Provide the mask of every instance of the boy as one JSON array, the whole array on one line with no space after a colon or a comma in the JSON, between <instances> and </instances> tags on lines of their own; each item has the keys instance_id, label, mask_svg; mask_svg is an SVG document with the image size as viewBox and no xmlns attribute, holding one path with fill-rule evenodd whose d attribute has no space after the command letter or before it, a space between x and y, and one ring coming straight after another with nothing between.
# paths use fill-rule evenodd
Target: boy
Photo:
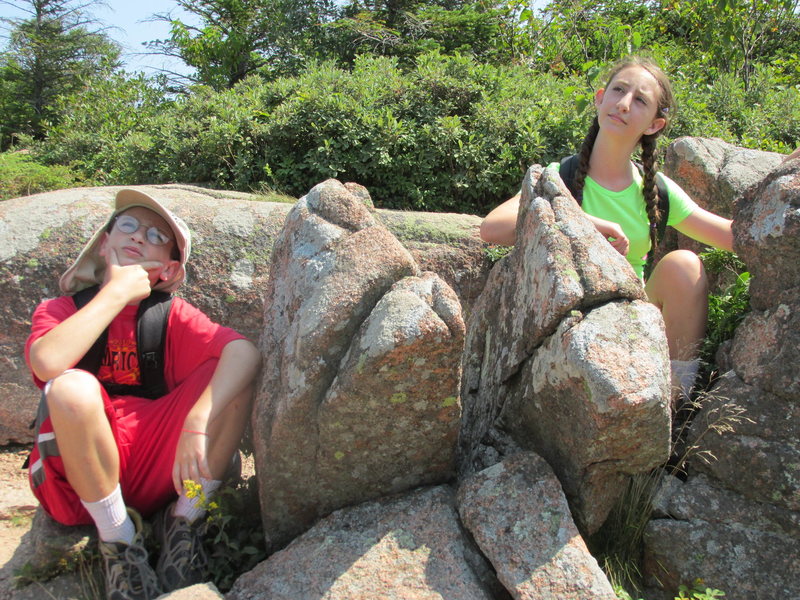
<instances>
[{"instance_id":1,"label":"boy","mask_svg":"<svg viewBox=\"0 0 800 600\"><path fill-rule=\"evenodd\" d=\"M60 289L68 295L97 284L97 291L80 309L71 295L43 301L33 313L31 334L26 344L26 360L43 395L29 475L34 493L52 518L66 525L94 523L98 529L100 550L105 562L107 594L114 600L145 599L203 580L206 563L201 542L204 509L186 495L184 480L199 482L207 498L218 488L238 446L250 412L254 380L261 358L253 344L231 329L213 323L203 313L180 298L172 297L163 342L163 378L167 390L153 399L142 396L136 334L138 304L156 291L171 293L183 282L191 244L187 225L150 196L136 190L122 190L116 195L115 210L107 224L94 235L72 266L60 277ZM146 517L161 509L154 527L161 540L161 553L154 573L142 543L140 514ZM98 370L91 372L81 369L97 339L107 338Z\"/></svg>"}]
</instances>

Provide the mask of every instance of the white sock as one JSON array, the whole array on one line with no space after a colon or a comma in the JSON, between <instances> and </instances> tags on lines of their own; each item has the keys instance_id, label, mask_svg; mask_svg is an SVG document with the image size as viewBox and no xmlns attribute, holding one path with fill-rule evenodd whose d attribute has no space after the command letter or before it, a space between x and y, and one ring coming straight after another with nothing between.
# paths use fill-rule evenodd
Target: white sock
<instances>
[{"instance_id":1,"label":"white sock","mask_svg":"<svg viewBox=\"0 0 800 600\"><path fill-rule=\"evenodd\" d=\"M173 516L180 516L186 518L189 522L193 522L197 519L205 515L206 509L200 505L200 497L189 498L186 494L185 487L179 496L173 511ZM200 482L206 501L209 501L221 484L222 480L209 480L201 477Z\"/></svg>"},{"instance_id":2,"label":"white sock","mask_svg":"<svg viewBox=\"0 0 800 600\"><path fill-rule=\"evenodd\" d=\"M100 539L105 542L124 542L128 545L132 543L136 532L134 524L127 512L119 483L107 498L92 502L80 501L89 513L96 525Z\"/></svg>"},{"instance_id":3,"label":"white sock","mask_svg":"<svg viewBox=\"0 0 800 600\"><path fill-rule=\"evenodd\" d=\"M691 397L691 392L696 379L700 364L699 358L687 361L677 360L670 360L671 366L672 384L680 390L682 396L688 399Z\"/></svg>"}]
</instances>

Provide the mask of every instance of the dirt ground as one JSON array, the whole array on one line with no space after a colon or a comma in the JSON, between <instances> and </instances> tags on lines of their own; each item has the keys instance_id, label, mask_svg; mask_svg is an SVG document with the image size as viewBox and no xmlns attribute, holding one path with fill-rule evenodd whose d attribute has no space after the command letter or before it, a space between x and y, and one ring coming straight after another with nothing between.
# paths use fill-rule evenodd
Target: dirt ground
<instances>
[{"instance_id":1,"label":"dirt ground","mask_svg":"<svg viewBox=\"0 0 800 600\"><path fill-rule=\"evenodd\" d=\"M17 552L22 538L30 529L32 518L38 503L28 486L27 470L23 470L22 466L30 450L30 446L10 446L0 448L0 481L2 481L2 492L0 492L0 599L10 598L13 583L13 571L23 559L22 553Z\"/></svg>"}]
</instances>

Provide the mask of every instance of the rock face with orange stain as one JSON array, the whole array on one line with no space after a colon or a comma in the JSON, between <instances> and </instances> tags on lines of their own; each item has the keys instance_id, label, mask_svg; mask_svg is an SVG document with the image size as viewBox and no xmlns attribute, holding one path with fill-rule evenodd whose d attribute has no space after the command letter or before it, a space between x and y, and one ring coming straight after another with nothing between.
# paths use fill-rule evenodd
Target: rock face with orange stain
<instances>
[{"instance_id":1,"label":"rock face with orange stain","mask_svg":"<svg viewBox=\"0 0 800 600\"><path fill-rule=\"evenodd\" d=\"M566 189L557 172L532 166L523 182L515 249L495 266L468 322L461 398L464 408L461 433L459 469L462 476L483 468L512 447L536 451L550 464L561 482L574 517L584 534L597 530L624 489L627 475L646 471L664 462L668 456L670 428L668 351L659 309L645 301L644 290L627 261L602 238Z\"/></svg>"},{"instance_id":2,"label":"rock face with orange stain","mask_svg":"<svg viewBox=\"0 0 800 600\"><path fill-rule=\"evenodd\" d=\"M728 348L718 353L718 363L730 366L704 399L691 424L688 444L706 453L707 461L692 457L685 480L666 476L657 498L658 511L645 530L645 575L648 585L668 590L699 577L709 587L721 589L734 598L800 598L800 426L800 261L800 161L795 160L779 165L756 185L740 192L733 216L734 249L750 272L750 311L739 325ZM697 170L709 170L697 164Z\"/></svg>"},{"instance_id":3,"label":"rock face with orange stain","mask_svg":"<svg viewBox=\"0 0 800 600\"><path fill-rule=\"evenodd\" d=\"M264 364L253 416L254 443L263 521L269 547L279 548L335 509L421 486L447 481L454 476L455 449L461 412L458 397L464 328L460 302L450 287L434 273L421 273L410 253L377 218L363 188L329 180L314 187L291 211L275 244L265 299L264 331L260 341Z\"/></svg>"}]
</instances>

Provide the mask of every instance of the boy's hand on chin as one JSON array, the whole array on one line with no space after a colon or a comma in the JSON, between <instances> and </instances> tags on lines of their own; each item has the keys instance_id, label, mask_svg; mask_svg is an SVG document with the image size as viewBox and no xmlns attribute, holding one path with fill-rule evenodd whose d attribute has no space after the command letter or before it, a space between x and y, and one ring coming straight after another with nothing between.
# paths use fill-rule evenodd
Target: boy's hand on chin
<instances>
[{"instance_id":1,"label":"boy's hand on chin","mask_svg":"<svg viewBox=\"0 0 800 600\"><path fill-rule=\"evenodd\" d=\"M105 275L105 286L108 287L128 304L140 301L150 295L151 287L149 271L160 269L164 265L158 261L145 261L141 263L124 266L120 265L116 249L110 248L107 255L107 267Z\"/></svg>"}]
</instances>

